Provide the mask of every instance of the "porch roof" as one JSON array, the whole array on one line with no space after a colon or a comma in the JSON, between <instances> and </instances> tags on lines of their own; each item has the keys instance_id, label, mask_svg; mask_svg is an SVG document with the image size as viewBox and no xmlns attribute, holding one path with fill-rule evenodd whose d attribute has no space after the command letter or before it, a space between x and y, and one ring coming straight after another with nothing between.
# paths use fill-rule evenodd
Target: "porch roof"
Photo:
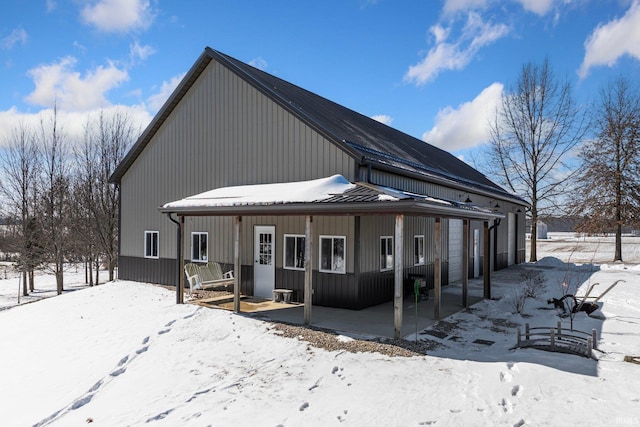
<instances>
[{"instance_id":1,"label":"porch roof","mask_svg":"<svg viewBox=\"0 0 640 427\"><path fill-rule=\"evenodd\" d=\"M240 216L279 215L384 215L394 214L486 220L504 218L504 214L485 208L469 204L404 191L388 187L360 182L351 183L341 175L334 175L330 177L306 181L238 186L219 188L165 204L158 209L163 213L173 213L179 216Z\"/></svg>"}]
</instances>

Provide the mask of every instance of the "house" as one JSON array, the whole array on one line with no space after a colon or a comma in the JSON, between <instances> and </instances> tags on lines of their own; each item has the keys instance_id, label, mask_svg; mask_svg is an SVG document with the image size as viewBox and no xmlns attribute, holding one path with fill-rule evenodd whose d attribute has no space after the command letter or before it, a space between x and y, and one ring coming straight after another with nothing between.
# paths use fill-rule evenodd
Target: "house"
<instances>
[{"instance_id":1,"label":"house","mask_svg":"<svg viewBox=\"0 0 640 427\"><path fill-rule=\"evenodd\" d=\"M394 299L407 278L424 277L430 286L436 287L482 275L525 260L525 202L451 154L215 50L207 47L110 178L121 188L119 278L163 284L180 282L180 262L218 262L237 271L239 293L269 297L274 287L293 289L293 300L331 307L359 309ZM305 258L306 241L313 242L310 249L315 255ZM305 292L305 282L312 282L312 292ZM334 184L334 192L322 193Z\"/></svg>"}]
</instances>

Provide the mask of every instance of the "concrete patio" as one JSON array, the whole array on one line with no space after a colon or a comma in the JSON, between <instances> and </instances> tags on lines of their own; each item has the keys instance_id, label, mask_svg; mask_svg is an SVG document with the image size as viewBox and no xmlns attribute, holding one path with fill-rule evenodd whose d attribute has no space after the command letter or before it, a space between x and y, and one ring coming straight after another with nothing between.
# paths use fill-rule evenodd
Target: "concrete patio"
<instances>
[{"instance_id":1,"label":"concrete patio","mask_svg":"<svg viewBox=\"0 0 640 427\"><path fill-rule=\"evenodd\" d=\"M353 310L332 308L317 306L312 306L311 325L315 327L332 330L338 333L355 338L363 338L367 339L379 337L394 338L394 314L393 301L360 310ZM402 337L409 339L415 339L416 330L420 331L433 325L438 321L434 317L433 289L429 291L429 300L420 300L416 306L414 295L404 297ZM304 308L302 304L271 303L271 309L263 309L253 312L250 316L262 319L301 325L304 323ZM452 284L442 288L440 311L442 319L464 309L462 302L462 284ZM469 279L468 288L468 305L470 306L482 300L483 290L483 280L479 279Z\"/></svg>"}]
</instances>

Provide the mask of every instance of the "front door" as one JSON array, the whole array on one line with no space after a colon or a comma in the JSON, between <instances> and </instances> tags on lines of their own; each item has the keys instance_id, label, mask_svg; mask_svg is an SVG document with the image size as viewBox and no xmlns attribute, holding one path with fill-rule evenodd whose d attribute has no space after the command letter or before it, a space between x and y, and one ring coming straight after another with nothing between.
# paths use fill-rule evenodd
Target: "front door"
<instances>
[{"instance_id":1,"label":"front door","mask_svg":"<svg viewBox=\"0 0 640 427\"><path fill-rule=\"evenodd\" d=\"M254 245L254 296L272 299L275 279L275 226L256 226L254 234L255 238Z\"/></svg>"}]
</instances>

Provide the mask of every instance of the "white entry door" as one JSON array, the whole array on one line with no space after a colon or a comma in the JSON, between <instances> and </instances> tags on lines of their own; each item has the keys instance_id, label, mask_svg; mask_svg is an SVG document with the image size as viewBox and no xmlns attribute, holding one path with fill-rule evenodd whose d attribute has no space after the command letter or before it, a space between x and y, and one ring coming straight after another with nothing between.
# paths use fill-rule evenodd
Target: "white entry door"
<instances>
[{"instance_id":1,"label":"white entry door","mask_svg":"<svg viewBox=\"0 0 640 427\"><path fill-rule=\"evenodd\" d=\"M275 226L255 226L254 257L254 296L272 299L275 279Z\"/></svg>"}]
</instances>

